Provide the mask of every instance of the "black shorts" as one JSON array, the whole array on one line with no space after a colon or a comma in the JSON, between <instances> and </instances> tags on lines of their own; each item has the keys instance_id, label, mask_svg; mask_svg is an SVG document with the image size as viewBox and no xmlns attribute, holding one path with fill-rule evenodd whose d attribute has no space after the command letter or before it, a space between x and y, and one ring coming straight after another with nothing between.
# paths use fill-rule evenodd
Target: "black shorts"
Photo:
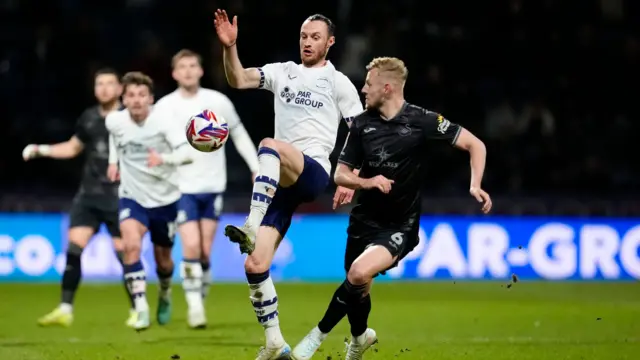
<instances>
[{"instance_id":1,"label":"black shorts","mask_svg":"<svg viewBox=\"0 0 640 360\"><path fill-rule=\"evenodd\" d=\"M393 265L379 273L384 275L386 271L397 266L399 262L417 246L419 242L419 227L412 228L388 226L375 226L367 224L355 219L351 218L349 224L347 242L345 253L344 267L346 272L348 272L352 264L368 247L376 245L384 246L396 259Z\"/></svg>"},{"instance_id":2,"label":"black shorts","mask_svg":"<svg viewBox=\"0 0 640 360\"><path fill-rule=\"evenodd\" d=\"M79 195L74 198L69 215L69 227L88 227L93 228L94 232L98 232L101 224L105 224L108 231L112 237L120 237L120 233L118 215L117 199L94 197Z\"/></svg>"}]
</instances>

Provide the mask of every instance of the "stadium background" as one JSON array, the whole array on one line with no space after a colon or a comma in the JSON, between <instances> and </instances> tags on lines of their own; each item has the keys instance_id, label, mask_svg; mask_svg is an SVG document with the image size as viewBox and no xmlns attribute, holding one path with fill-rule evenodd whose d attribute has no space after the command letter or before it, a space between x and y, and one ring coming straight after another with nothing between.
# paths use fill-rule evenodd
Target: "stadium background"
<instances>
[{"instance_id":1,"label":"stadium background","mask_svg":"<svg viewBox=\"0 0 640 360\"><path fill-rule=\"evenodd\" d=\"M430 176L425 180L421 245L384 278L393 281L374 285L371 323L381 338L380 351L366 358L528 360L636 359L640 351L640 287L640 215L639 188L637 85L640 81L640 2L635 0L519 0L375 1L353 0L294 1L286 0L183 1L173 0L0 0L0 116L4 128L0 133L0 349L2 360L249 359L264 341L248 302L241 257L219 232L212 257L214 284L206 304L211 327L203 332L187 331L184 321L186 310L179 284L174 285L174 322L135 336L123 328L126 302L119 280L121 272L105 232L98 235L83 255L83 283L76 301L74 327L61 330L35 328L35 318L51 309L59 299L59 277L65 261L67 212L78 183L83 159L21 161L21 151L27 143L51 143L69 139L81 110L92 104L93 71L107 65L122 71L143 70L157 81L158 97L175 89L170 74L170 56L185 47L203 54L205 62L203 85L222 91L233 100L254 142L273 133L272 95L264 91L237 91L226 86L211 12L218 6L240 16L239 52L246 67L298 58L298 27L309 14L320 12L337 22L337 42L328 57L361 88L365 65L373 56L400 56L411 70L405 96L410 102L438 111L479 135L488 146L488 163L483 187L495 198L492 216L480 216L478 204L468 195L468 156L445 147L429 154ZM292 345L305 335L325 309L330 294L344 277L342 263L348 207L331 212L332 185L323 198L302 208L277 255L271 271L278 284L283 331ZM232 145L228 146L229 186L222 223L242 223L248 206L251 176ZM348 326L345 320L323 346L322 359L340 358ZM147 241L143 258L151 278L156 277ZM151 308L155 308L155 289L150 285ZM180 245L175 246L174 259L180 261ZM346 130L343 126L338 137L338 149ZM514 285L512 274L523 281Z\"/></svg>"},{"instance_id":2,"label":"stadium background","mask_svg":"<svg viewBox=\"0 0 640 360\"><path fill-rule=\"evenodd\" d=\"M407 100L441 113L479 135L488 145L488 162L484 184L495 200L494 217L479 217L478 205L468 196L467 154L444 147L429 155L430 174L424 186L423 244L396 276L403 278L507 278L514 272L525 278L582 279L627 279L640 277L640 239L638 189L639 163L633 160L634 139L639 129L636 85L640 79L638 30L638 3L618 0L586 1L498 1L396 2L326 1L314 5L288 1L189 1L187 6L176 1L6 1L1 2L0 98L5 128L1 133L0 185L0 281L55 281L64 262L66 210L77 187L82 160L22 162L20 153L25 144L61 142L73 134L75 121L83 109L92 104L92 73L101 66L112 66L122 72L141 69L156 80L158 97L175 89L170 74L170 56L183 47L203 53L206 72L203 84L230 95L255 142L273 133L272 95L264 91L238 91L227 87L211 17L213 9L225 6L240 18L239 50L246 67L298 58L297 35L301 21L311 13L322 12L337 22L337 42L328 57L361 88L365 64L374 56L390 55L403 58L411 72L406 91ZM331 215L332 186L323 198L303 207L275 263L282 279L340 279L347 207ZM232 145L228 146L229 190L225 200L226 220L241 223L250 187L248 170ZM85 254L87 278L116 279L119 269L103 233ZM217 279L243 280L241 259L219 233L213 260ZM344 125L338 138L338 150L346 130ZM320 248L324 258L308 256Z\"/></svg>"}]
</instances>

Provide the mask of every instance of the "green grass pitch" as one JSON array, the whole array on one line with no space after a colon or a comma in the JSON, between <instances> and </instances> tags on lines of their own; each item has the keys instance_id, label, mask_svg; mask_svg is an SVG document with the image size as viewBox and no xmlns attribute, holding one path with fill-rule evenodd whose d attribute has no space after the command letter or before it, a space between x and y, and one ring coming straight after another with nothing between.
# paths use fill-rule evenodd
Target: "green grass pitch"
<instances>
[{"instance_id":1,"label":"green grass pitch","mask_svg":"<svg viewBox=\"0 0 640 360\"><path fill-rule=\"evenodd\" d=\"M618 283L573 283L519 282L508 288L503 282L419 282L376 283L372 293L373 308L369 324L377 331L380 342L365 358L409 360L418 359L557 360L640 359L640 284L636 282ZM123 326L127 313L122 286L85 284L78 293L75 309L75 322L71 328L38 328L35 319L55 307L59 296L59 285L1 284L0 289L0 360L195 360L252 359L263 342L263 333L250 306L247 286L240 284L215 284L207 301L209 327L205 330L188 330L185 321L185 305L182 289L177 285L173 288L174 318L170 324L162 327L155 324L147 331L138 333ZM336 284L277 284L280 302L280 320L284 335L292 347L320 320ZM344 359L344 338L348 335L348 324L345 318L329 337L314 359ZM155 310L156 296L150 296L151 307ZM152 285L148 294L157 294Z\"/></svg>"}]
</instances>

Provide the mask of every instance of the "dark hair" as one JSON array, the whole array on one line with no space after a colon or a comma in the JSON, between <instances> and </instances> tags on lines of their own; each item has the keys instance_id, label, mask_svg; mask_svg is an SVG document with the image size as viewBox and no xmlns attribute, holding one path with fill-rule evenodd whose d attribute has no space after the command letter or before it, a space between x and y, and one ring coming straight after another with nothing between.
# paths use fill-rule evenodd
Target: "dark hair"
<instances>
[{"instance_id":1,"label":"dark hair","mask_svg":"<svg viewBox=\"0 0 640 360\"><path fill-rule=\"evenodd\" d=\"M334 23L327 17L321 14L316 14L309 16L306 21L321 21L325 23L327 25L328 31L329 36L333 36L335 32L336 27Z\"/></svg>"},{"instance_id":2,"label":"dark hair","mask_svg":"<svg viewBox=\"0 0 640 360\"><path fill-rule=\"evenodd\" d=\"M120 76L118 72L114 69L109 67L103 67L105 68L101 68L95 72L94 78L96 78L101 75L111 75L115 76L118 82L120 82Z\"/></svg>"},{"instance_id":3,"label":"dark hair","mask_svg":"<svg viewBox=\"0 0 640 360\"><path fill-rule=\"evenodd\" d=\"M122 83L125 91L126 91L128 85L143 85L148 87L150 93L153 94L154 89L153 88L153 82L151 78L147 75L141 72L134 71L136 72L129 72L124 75L122 79Z\"/></svg>"}]
</instances>

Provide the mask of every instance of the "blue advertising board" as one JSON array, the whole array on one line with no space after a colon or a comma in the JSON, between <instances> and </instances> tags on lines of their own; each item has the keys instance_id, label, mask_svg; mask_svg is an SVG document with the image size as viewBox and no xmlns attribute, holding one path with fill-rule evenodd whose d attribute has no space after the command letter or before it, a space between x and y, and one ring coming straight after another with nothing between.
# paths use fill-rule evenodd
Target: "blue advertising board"
<instances>
[{"instance_id":1,"label":"blue advertising board","mask_svg":"<svg viewBox=\"0 0 640 360\"><path fill-rule=\"evenodd\" d=\"M625 280L640 279L640 219L605 219L502 217L422 217L419 246L384 277L390 279L507 279L514 273L522 279L576 280ZM66 234L68 216L59 214L0 214L0 282L55 282L59 279L65 264ZM295 217L289 232L277 252L271 272L275 280L324 281L338 281L344 278L343 259L348 218L344 215L301 215ZM86 281L117 281L123 274L113 251L109 235L102 228L82 255L83 276ZM221 226L218 230L211 260L214 279L218 281L244 281L243 256L235 245L226 240ZM153 254L149 239L144 239L142 260L150 279L156 278ZM224 215L220 224L242 224L246 215ZM179 236L172 254L177 265L182 257Z\"/></svg>"}]
</instances>

